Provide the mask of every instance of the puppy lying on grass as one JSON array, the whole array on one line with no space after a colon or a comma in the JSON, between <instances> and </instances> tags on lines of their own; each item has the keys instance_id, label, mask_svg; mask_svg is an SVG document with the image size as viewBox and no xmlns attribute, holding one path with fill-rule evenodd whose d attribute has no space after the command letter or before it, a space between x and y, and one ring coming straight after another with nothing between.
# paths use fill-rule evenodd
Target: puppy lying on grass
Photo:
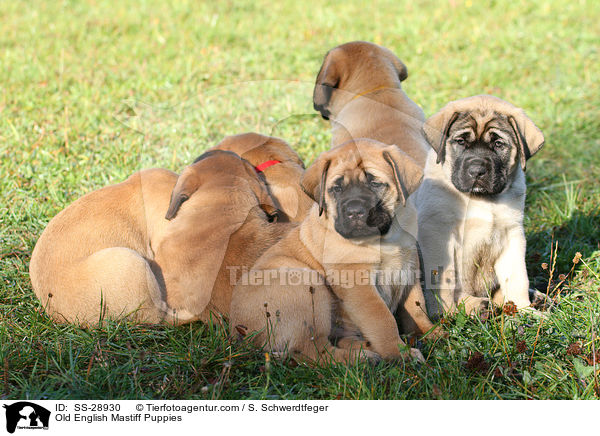
<instances>
[{"instance_id":1,"label":"puppy lying on grass","mask_svg":"<svg viewBox=\"0 0 600 436\"><path fill-rule=\"evenodd\" d=\"M121 183L94 191L77 200L52 219L38 240L32 255L30 273L33 289L46 311L55 321L75 323L87 326L96 324L105 318L118 319L125 318L142 323L180 323L198 320L207 321L212 314L228 315L233 284L228 266L251 266L259 256L287 231L289 225L272 222L276 210L264 184L259 178L253 166L233 153L224 151L210 151L185 168L180 176L164 169L141 170Z\"/></svg>"}]
</instances>

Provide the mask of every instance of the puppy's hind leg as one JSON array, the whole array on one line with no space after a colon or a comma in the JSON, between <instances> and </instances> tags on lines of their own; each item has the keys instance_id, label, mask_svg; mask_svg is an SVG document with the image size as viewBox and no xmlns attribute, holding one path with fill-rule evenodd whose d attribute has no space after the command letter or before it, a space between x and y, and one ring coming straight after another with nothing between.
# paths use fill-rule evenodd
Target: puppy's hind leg
<instances>
[{"instance_id":1,"label":"puppy's hind leg","mask_svg":"<svg viewBox=\"0 0 600 436\"><path fill-rule=\"evenodd\" d=\"M303 271L310 272L303 264L296 264L287 268L255 271L257 276L265 277L272 272L269 285L257 285L243 284L248 276L244 275L234 290L230 311L231 323L234 333L239 327L248 333L257 332L251 339L257 344L274 355L288 355L298 361L307 361L320 365L336 362L351 362L356 360L377 359L377 354L356 347L352 351L333 346L329 340L332 329L333 297L327 287L321 284L309 285L302 283L296 285L288 284L292 279L298 280L298 273Z\"/></svg>"},{"instance_id":2,"label":"puppy's hind leg","mask_svg":"<svg viewBox=\"0 0 600 436\"><path fill-rule=\"evenodd\" d=\"M66 286L73 290L68 293L59 293L50 300L48 305L55 318L88 325L95 325L104 318L115 319L127 318L137 322L148 323L159 323L166 317L166 308L158 281L148 262L136 251L122 247L112 247L95 252L78 263L71 265L70 271L65 272Z\"/></svg>"},{"instance_id":3,"label":"puppy's hind leg","mask_svg":"<svg viewBox=\"0 0 600 436\"><path fill-rule=\"evenodd\" d=\"M428 333L426 339L437 339L448 336L448 333L440 327L435 327L427 315L425 298L420 284L417 282L408 289L406 298L403 303L398 309L398 317L400 321L400 326L403 334L412 334L417 333L422 335Z\"/></svg>"},{"instance_id":4,"label":"puppy's hind leg","mask_svg":"<svg viewBox=\"0 0 600 436\"><path fill-rule=\"evenodd\" d=\"M311 322L303 322L304 334L292 339L290 342L293 358L307 359L319 365L327 365L335 362L349 364L367 360L378 361L382 359L378 354L363 347L358 343L346 348L333 345L328 338L332 332L332 313L335 302L334 297L326 285L308 286L308 293L304 292L306 299L306 314L308 318L312 318ZM301 321L299 317L295 322Z\"/></svg>"},{"instance_id":5,"label":"puppy's hind leg","mask_svg":"<svg viewBox=\"0 0 600 436\"><path fill-rule=\"evenodd\" d=\"M377 353L367 350L362 342L344 343L349 348L344 348L335 346L329 341L328 337L320 337L304 343L303 349L296 348L292 354L293 357L299 360L308 360L319 365L325 365L336 362L341 363L350 364L366 360L374 362L378 362L382 359Z\"/></svg>"}]
</instances>

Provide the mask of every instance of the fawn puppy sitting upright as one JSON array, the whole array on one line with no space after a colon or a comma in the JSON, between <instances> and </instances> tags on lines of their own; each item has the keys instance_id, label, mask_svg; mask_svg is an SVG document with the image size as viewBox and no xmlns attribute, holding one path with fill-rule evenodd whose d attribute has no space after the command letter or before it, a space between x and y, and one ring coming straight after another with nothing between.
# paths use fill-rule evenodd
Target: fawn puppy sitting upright
<instances>
[{"instance_id":1,"label":"fawn puppy sitting upright","mask_svg":"<svg viewBox=\"0 0 600 436\"><path fill-rule=\"evenodd\" d=\"M301 183L307 193L316 201L305 220L261 256L252 269L243 275L234 289L231 306L231 324L234 334L253 334L253 341L276 353L289 353L294 357L322 363L377 357L394 359L411 355L422 358L418 350L405 351L393 313L398 306L404 306L411 320L411 330L422 334L430 330L434 337L442 332L434 329L425 312L425 301L416 272L418 266L413 236L403 229L406 199L418 186L422 176L419 166L396 147L365 139L344 143L322 154L305 173ZM409 211L409 220L415 211Z\"/></svg>"},{"instance_id":2,"label":"fawn puppy sitting upright","mask_svg":"<svg viewBox=\"0 0 600 436\"><path fill-rule=\"evenodd\" d=\"M468 314L487 307L491 298L498 306L511 301L520 309L529 308L531 298L544 300L545 295L530 289L525 262L526 243L523 224L526 183L524 170L527 162L544 144L544 136L524 111L494 96L480 95L451 102L426 121L424 131L432 147L425 170L424 180L415 197L418 212L419 238L424 264L428 306L431 316L454 310L463 303Z\"/></svg>"},{"instance_id":3,"label":"fawn puppy sitting upright","mask_svg":"<svg viewBox=\"0 0 600 436\"><path fill-rule=\"evenodd\" d=\"M313 95L313 106L326 119L330 120L332 132L332 147L352 139L369 138L388 144L395 145L423 168L430 148L422 133L422 128L425 117L422 109L409 98L401 87L401 83L408 77L407 67L390 49L368 42L356 41L343 44L334 48L327 53L317 77Z\"/></svg>"}]
</instances>

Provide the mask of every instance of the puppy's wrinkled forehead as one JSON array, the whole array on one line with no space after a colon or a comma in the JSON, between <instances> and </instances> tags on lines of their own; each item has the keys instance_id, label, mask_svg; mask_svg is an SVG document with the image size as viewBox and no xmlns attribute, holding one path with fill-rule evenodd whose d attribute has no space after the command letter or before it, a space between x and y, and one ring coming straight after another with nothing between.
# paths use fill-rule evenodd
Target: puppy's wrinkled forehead
<instances>
[{"instance_id":1,"label":"puppy's wrinkled forehead","mask_svg":"<svg viewBox=\"0 0 600 436\"><path fill-rule=\"evenodd\" d=\"M365 181L366 161L357 149L353 149L341 154L335 159L330 164L328 180L343 181L344 184L349 184L356 181Z\"/></svg>"},{"instance_id":2,"label":"puppy's wrinkled forehead","mask_svg":"<svg viewBox=\"0 0 600 436\"><path fill-rule=\"evenodd\" d=\"M459 114L449 133L450 138L462 138L469 142L477 142L475 141L489 142L497 138L501 138L508 141L513 139L512 130L506 115L490 110L474 110L476 111L464 112Z\"/></svg>"},{"instance_id":3,"label":"puppy's wrinkled forehead","mask_svg":"<svg viewBox=\"0 0 600 436\"><path fill-rule=\"evenodd\" d=\"M344 184L358 181L363 182L367 181L368 175L383 179L388 179L392 168L385 161L382 156L385 145L374 141L363 139L358 139L336 147L331 150L337 152L332 160L328 170L328 180L339 180L342 176Z\"/></svg>"}]
</instances>

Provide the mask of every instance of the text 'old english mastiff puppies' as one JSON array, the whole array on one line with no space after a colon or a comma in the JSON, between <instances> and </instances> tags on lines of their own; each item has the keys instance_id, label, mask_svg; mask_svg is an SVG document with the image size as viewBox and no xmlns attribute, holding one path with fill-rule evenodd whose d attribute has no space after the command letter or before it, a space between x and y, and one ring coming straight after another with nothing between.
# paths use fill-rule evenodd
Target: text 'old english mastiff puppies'
<instances>
[{"instance_id":1,"label":"text 'old english mastiff puppies'","mask_svg":"<svg viewBox=\"0 0 600 436\"><path fill-rule=\"evenodd\" d=\"M420 166L424 168L427 153L430 148L422 133L422 128L425 118L422 110L406 94L401 88L401 82L407 78L407 68L397 56L386 48L371 43L357 41L341 45L328 52L317 77L313 97L314 108L326 119L330 119L332 127L332 147L352 139L369 138L388 144L394 144L416 161Z\"/></svg>"},{"instance_id":2,"label":"text 'old english mastiff puppies'","mask_svg":"<svg viewBox=\"0 0 600 436\"><path fill-rule=\"evenodd\" d=\"M425 312L425 300L416 274L418 263L413 236L402 229L402 222L416 212L410 206L404 207L407 198L418 186L422 176L419 165L395 147L370 140L363 139L344 144L322 154L303 176L302 185L316 202L305 220L262 256L251 270L244 274L234 289L231 307L231 324L234 332L244 335L258 332L252 339L259 345L265 345L270 352L284 353L322 363L372 357L395 358L406 356L396 321L392 313L400 304L410 316L410 324L402 327L409 331L424 333L433 328ZM410 354L421 357L417 349Z\"/></svg>"},{"instance_id":3,"label":"text 'old english mastiff puppies'","mask_svg":"<svg viewBox=\"0 0 600 436\"><path fill-rule=\"evenodd\" d=\"M468 313L489 304L489 295L497 305L512 301L519 309L530 306L529 285L525 263L526 243L523 226L524 205L526 188L524 172L527 160L544 145L544 136L522 110L496 97L480 95L451 102L425 122L424 131L432 148L426 166L424 180L416 196L419 227L418 235L424 263L428 305L431 314L454 309L458 303L464 303Z\"/></svg>"},{"instance_id":4,"label":"text 'old english mastiff puppies'","mask_svg":"<svg viewBox=\"0 0 600 436\"><path fill-rule=\"evenodd\" d=\"M279 221L301 222L305 218L313 204L313 200L304 193L300 186L300 181L304 171L304 164L298 155L286 142L281 139L250 132L226 137L212 149L218 149L232 151L255 166L256 171L262 174L272 197L280 211Z\"/></svg>"},{"instance_id":5,"label":"text 'old english mastiff puppies'","mask_svg":"<svg viewBox=\"0 0 600 436\"><path fill-rule=\"evenodd\" d=\"M276 242L289 225L271 223L269 215L275 211L265 186L258 178L253 166L233 153L224 151L207 152L179 175L163 169L142 170L121 183L103 188L80 198L52 219L37 242L30 264L30 275L34 291L49 314L56 321L94 325L104 318L119 319L125 317L138 322L151 323L177 323L208 319L213 314L227 316L233 287L227 265L251 265L265 250Z\"/></svg>"}]
</instances>

